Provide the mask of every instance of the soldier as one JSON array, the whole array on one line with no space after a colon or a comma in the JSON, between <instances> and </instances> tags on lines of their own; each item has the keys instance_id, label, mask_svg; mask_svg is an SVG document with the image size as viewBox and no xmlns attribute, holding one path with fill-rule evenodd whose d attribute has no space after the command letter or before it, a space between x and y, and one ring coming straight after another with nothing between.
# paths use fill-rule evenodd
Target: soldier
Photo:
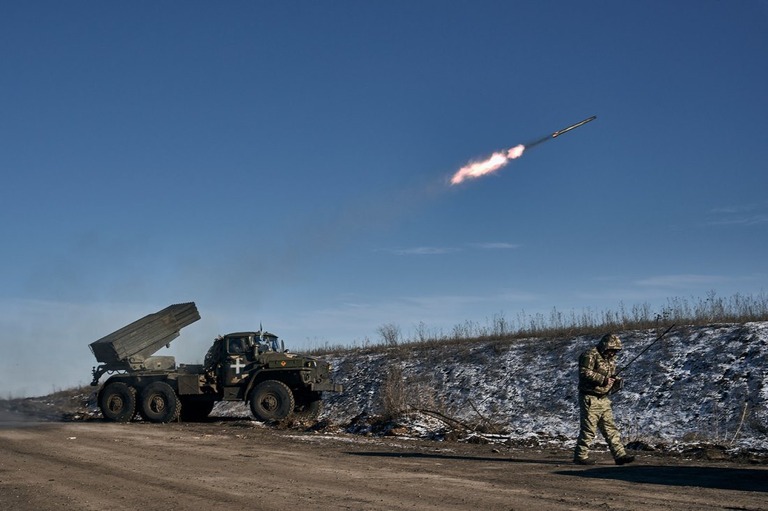
<instances>
[{"instance_id":1,"label":"soldier","mask_svg":"<svg viewBox=\"0 0 768 511\"><path fill-rule=\"evenodd\" d=\"M579 386L580 430L574 454L574 463L582 465L592 465L596 462L588 457L589 449L598 428L604 437L617 465L623 465L634 461L634 456L627 455L618 430L615 424L608 394L619 378L615 378L616 366L614 360L617 354L622 348L620 338L614 334L605 334L597 345L581 354L579 361Z\"/></svg>"}]
</instances>

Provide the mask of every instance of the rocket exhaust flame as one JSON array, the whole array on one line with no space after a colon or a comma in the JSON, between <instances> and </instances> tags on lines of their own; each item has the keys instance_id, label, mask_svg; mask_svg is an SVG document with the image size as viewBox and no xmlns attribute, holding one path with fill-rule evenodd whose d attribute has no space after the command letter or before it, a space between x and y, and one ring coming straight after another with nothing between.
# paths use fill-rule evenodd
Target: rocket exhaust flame
<instances>
[{"instance_id":1,"label":"rocket exhaust flame","mask_svg":"<svg viewBox=\"0 0 768 511\"><path fill-rule=\"evenodd\" d=\"M510 159L514 159L518 158L522 155L525 148L522 144L504 151L493 153L490 157L483 161L471 163L458 170L451 179L451 184L456 185L468 178L477 178L493 172L506 165Z\"/></svg>"},{"instance_id":2,"label":"rocket exhaust flame","mask_svg":"<svg viewBox=\"0 0 768 511\"><path fill-rule=\"evenodd\" d=\"M557 137L571 130L581 126L595 119L596 115L560 130L540 139L525 145L521 144L506 150L493 153L490 157L482 161L469 163L457 171L450 180L451 185L456 185L462 182L466 179L474 179L492 173L505 166L510 160L519 158L525 150Z\"/></svg>"}]
</instances>

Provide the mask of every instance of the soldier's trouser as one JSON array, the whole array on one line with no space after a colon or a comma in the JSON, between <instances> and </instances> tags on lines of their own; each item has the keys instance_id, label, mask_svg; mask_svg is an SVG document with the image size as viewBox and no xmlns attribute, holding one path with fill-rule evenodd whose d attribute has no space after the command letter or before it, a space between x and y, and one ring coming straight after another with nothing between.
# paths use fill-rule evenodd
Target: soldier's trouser
<instances>
[{"instance_id":1,"label":"soldier's trouser","mask_svg":"<svg viewBox=\"0 0 768 511\"><path fill-rule=\"evenodd\" d=\"M627 455L624 446L621 442L620 434L615 424L610 399L606 396L600 397L579 393L580 415L580 430L574 456L577 460L588 458L589 448L595 437L597 430L601 432L608 444L611 454L616 458Z\"/></svg>"}]
</instances>

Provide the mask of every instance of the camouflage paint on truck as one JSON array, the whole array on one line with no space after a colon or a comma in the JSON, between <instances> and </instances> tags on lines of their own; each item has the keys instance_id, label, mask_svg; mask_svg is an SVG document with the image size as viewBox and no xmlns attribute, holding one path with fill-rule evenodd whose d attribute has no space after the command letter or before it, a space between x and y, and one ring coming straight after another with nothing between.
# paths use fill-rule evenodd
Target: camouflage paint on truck
<instances>
[{"instance_id":1,"label":"camouflage paint on truck","mask_svg":"<svg viewBox=\"0 0 768 511\"><path fill-rule=\"evenodd\" d=\"M94 368L92 385L98 385L103 374L114 373L103 384L98 395L99 405L106 420L131 421L137 414L152 422L167 422L179 419L198 420L208 416L216 402L237 400L248 402L254 417L262 421L283 419L292 416L315 418L321 410L323 392L341 392L343 387L331 381L331 366L322 360L288 352L274 334L262 331L237 332L217 337L206 355L204 365L176 365L174 357L154 356L155 352L179 336L180 329L198 320L200 316L194 303L184 303L171 306L134 322L90 344L91 349L100 365Z\"/></svg>"}]
</instances>

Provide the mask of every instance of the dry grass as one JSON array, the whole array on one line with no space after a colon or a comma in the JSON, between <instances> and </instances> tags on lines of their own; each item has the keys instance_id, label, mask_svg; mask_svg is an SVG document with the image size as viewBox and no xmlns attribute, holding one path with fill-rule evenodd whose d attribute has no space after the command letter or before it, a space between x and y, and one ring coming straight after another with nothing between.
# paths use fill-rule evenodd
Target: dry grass
<instances>
[{"instance_id":1,"label":"dry grass","mask_svg":"<svg viewBox=\"0 0 768 511\"><path fill-rule=\"evenodd\" d=\"M669 298L664 308L656 309L647 303L627 307L621 302L616 310L595 311L589 308L565 313L553 308L549 314L528 314L524 311L517 314L515 320L510 320L502 313L494 314L483 324L471 321L456 324L449 333L442 330L431 330L422 322L415 326L415 332L412 337L404 336L399 325L392 323L380 326L377 331L381 339L376 343L366 338L362 344L354 343L350 346L326 344L309 350L311 354L319 355L349 351L376 351L397 346L403 348L416 345L423 346L492 341L509 342L529 337L548 338L559 338L586 335L599 335L608 331L657 328L673 324L682 325L705 325L715 323L739 323L768 320L768 295L762 292L757 295L736 294L726 298L717 296L712 290L705 298Z\"/></svg>"}]
</instances>

